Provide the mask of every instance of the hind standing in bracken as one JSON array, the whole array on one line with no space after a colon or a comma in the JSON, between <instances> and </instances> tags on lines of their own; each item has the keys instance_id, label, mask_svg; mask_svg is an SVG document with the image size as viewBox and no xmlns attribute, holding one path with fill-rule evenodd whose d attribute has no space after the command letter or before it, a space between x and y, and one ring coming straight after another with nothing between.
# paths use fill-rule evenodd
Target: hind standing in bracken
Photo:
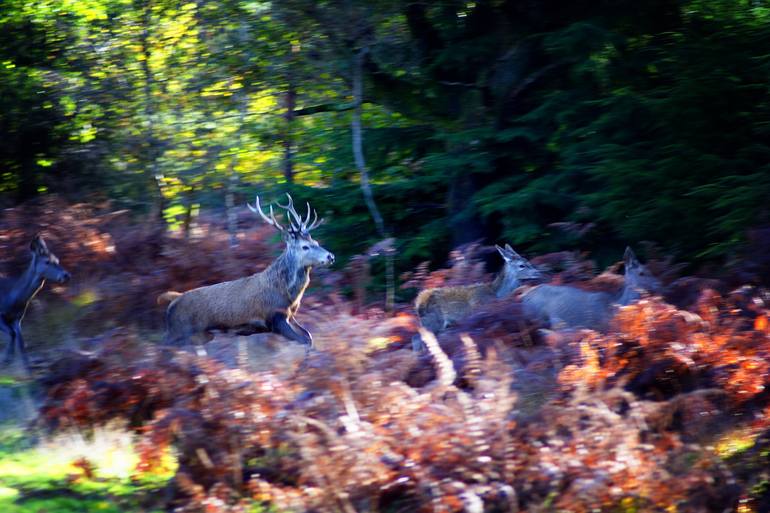
<instances>
[{"instance_id":1,"label":"hind standing in bracken","mask_svg":"<svg viewBox=\"0 0 770 513\"><path fill-rule=\"evenodd\" d=\"M642 292L659 293L662 289L662 285L636 257L631 248L626 248L624 256L624 284L622 289L615 294L603 292L593 292L566 285L539 285L525 292L521 298L525 317L545 323L552 329L565 328L584 328L605 331L619 306L625 306L639 299Z\"/></svg>"},{"instance_id":2,"label":"hind standing in bracken","mask_svg":"<svg viewBox=\"0 0 770 513\"><path fill-rule=\"evenodd\" d=\"M514 251L507 243L504 249L498 245L496 248L504 260L503 268L492 282L461 286L454 286L426 289L419 293L415 301L415 308L422 326L432 332L439 333L452 324L465 318L488 302L508 296L526 281L540 279L542 275L529 261ZM412 340L413 350L422 350L422 342L417 334Z\"/></svg>"},{"instance_id":3,"label":"hind standing in bracken","mask_svg":"<svg viewBox=\"0 0 770 513\"><path fill-rule=\"evenodd\" d=\"M6 365L12 363L17 347L21 356L25 368L29 373L30 367L24 340L21 331L21 324L30 302L48 279L52 280L58 283L63 283L69 280L70 274L62 268L57 257L47 247L42 237L38 233L30 243L31 259L30 264L18 278L8 278L0 280L0 331L8 335L9 339L6 349L4 361Z\"/></svg>"},{"instance_id":4,"label":"hind standing in bracken","mask_svg":"<svg viewBox=\"0 0 770 513\"><path fill-rule=\"evenodd\" d=\"M312 347L312 335L296 321L295 317L303 295L309 283L312 266L330 266L334 261L334 255L321 246L311 237L310 232L321 224L316 212L308 205L305 219L295 211L291 197L287 193L289 204L279 206L287 211L288 226L284 227L276 219L271 205L267 216L262 209L257 195L255 207L248 207L280 232L286 245L285 251L264 271L240 279L197 288L183 293L167 292L158 297L158 303L171 301L166 314L166 343L175 344L189 343L193 337L200 342L206 342L211 338L205 332L215 329L226 330L231 329L251 333L270 331Z\"/></svg>"}]
</instances>

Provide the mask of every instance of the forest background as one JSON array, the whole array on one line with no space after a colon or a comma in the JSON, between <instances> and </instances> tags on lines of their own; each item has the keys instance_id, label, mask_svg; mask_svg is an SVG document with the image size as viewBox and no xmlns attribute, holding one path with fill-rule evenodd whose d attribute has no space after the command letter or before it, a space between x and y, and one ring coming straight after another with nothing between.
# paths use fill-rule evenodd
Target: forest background
<instances>
[{"instance_id":1,"label":"forest background","mask_svg":"<svg viewBox=\"0 0 770 513\"><path fill-rule=\"evenodd\" d=\"M0 204L5 208L53 193L72 201L110 200L113 209L129 209L136 218L154 217L188 233L200 211L238 211L259 192L272 200L289 191L313 204L330 221L320 239L344 259L389 236L395 236L396 270L406 270L427 259L441 265L451 248L471 241L508 242L523 252L536 253L580 248L604 264L617 260L625 244L652 241L691 266L728 263L757 251L747 245L770 225L766 199L770 192L770 6L761 1L457 1L259 1L5 0L0 15Z\"/></svg>"},{"instance_id":2,"label":"forest background","mask_svg":"<svg viewBox=\"0 0 770 513\"><path fill-rule=\"evenodd\" d=\"M770 145L770 4L765 0L482 0L472 1L368 0L0 0L0 270L11 277L27 263L30 237L40 230L73 279L67 285L48 283L32 303L24 324L35 380L10 365L0 370L0 510L13 513L334 511L719 512L770 512L770 291ZM259 194L265 204L284 200L288 191L302 207L308 200L328 222L313 235L338 258L333 268L317 271L297 317L315 334L316 350L309 352L278 337L217 335L204 358L161 346L163 314L156 295L237 278L262 270L282 248L274 231L245 208ZM409 344L419 325L410 302L420 288L487 281L502 262L490 244L509 243L557 281L600 291L620 285L620 268L600 273L632 245L666 289L620 311L609 333L543 330L523 317L515 297L485 305L417 355Z\"/></svg>"}]
</instances>

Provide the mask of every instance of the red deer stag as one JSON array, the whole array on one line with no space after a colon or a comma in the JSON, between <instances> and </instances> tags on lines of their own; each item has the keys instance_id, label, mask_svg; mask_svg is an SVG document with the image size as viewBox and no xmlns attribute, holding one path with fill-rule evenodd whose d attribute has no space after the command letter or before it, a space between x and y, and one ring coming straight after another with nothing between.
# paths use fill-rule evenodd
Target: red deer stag
<instances>
[{"instance_id":1,"label":"red deer stag","mask_svg":"<svg viewBox=\"0 0 770 513\"><path fill-rule=\"evenodd\" d=\"M9 340L5 353L4 364L12 364L17 346L26 371L31 371L24 341L21 331L21 323L31 300L43 286L47 278L58 283L63 283L69 280L70 274L62 268L57 257L48 249L42 237L38 233L30 243L31 261L26 270L18 278L8 278L0 280L0 331L8 334Z\"/></svg>"},{"instance_id":2,"label":"red deer stag","mask_svg":"<svg viewBox=\"0 0 770 513\"><path fill-rule=\"evenodd\" d=\"M310 232L324 222L308 204L305 218L296 212L291 196L287 194L288 205L278 205L287 211L288 227L282 226L276 219L271 205L267 216L262 209L257 195L255 207L248 205L251 210L280 232L286 245L285 251L263 271L247 277L198 288L182 293L166 292L158 297L158 303L170 302L166 314L166 331L165 342L171 344L187 344L193 336L204 343L210 339L206 332L213 329L234 329L241 333L272 332L312 347L312 336L295 318L302 297L309 283L312 266L330 266L334 261L334 255L322 247L310 236Z\"/></svg>"}]
</instances>

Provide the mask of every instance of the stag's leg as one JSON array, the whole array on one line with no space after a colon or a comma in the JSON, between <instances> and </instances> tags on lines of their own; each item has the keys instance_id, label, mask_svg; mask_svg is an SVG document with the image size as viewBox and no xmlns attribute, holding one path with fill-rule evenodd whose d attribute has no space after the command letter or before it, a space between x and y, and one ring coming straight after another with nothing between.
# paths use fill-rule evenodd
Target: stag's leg
<instances>
[{"instance_id":1,"label":"stag's leg","mask_svg":"<svg viewBox=\"0 0 770 513\"><path fill-rule=\"evenodd\" d=\"M0 332L6 333L8 336L8 342L6 348L4 360L4 364L7 365L13 361L15 353L16 340L15 333L11 326L4 320L0 318Z\"/></svg>"},{"instance_id":2,"label":"stag's leg","mask_svg":"<svg viewBox=\"0 0 770 513\"><path fill-rule=\"evenodd\" d=\"M180 347L189 343L189 333L173 333L168 330L164 336L162 344L164 345Z\"/></svg>"},{"instance_id":3,"label":"stag's leg","mask_svg":"<svg viewBox=\"0 0 770 513\"><path fill-rule=\"evenodd\" d=\"M288 322L286 314L281 312L277 312L271 317L270 327L273 332L283 336L288 339L310 346L312 345L312 339L308 338L303 334L302 335L296 332Z\"/></svg>"}]
</instances>

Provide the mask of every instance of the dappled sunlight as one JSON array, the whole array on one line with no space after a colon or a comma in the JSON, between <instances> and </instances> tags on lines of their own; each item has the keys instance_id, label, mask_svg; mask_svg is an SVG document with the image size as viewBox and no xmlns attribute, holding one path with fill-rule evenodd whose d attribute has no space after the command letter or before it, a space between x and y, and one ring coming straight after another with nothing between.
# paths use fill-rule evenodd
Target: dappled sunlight
<instances>
[{"instance_id":1,"label":"dappled sunlight","mask_svg":"<svg viewBox=\"0 0 770 513\"><path fill-rule=\"evenodd\" d=\"M25 443L21 433L15 428L6 427L1 430L2 446L0 453L0 504L8 513L49 511L81 513L83 508L116 513L126 508L135 508L140 495L160 489L173 474L177 465L174 457L168 452L162 458L167 466L162 472L140 473L138 467L140 459L135 446L136 436L124 428L112 425L94 427L87 436L84 432L63 432L48 436L34 444Z\"/></svg>"}]
</instances>

